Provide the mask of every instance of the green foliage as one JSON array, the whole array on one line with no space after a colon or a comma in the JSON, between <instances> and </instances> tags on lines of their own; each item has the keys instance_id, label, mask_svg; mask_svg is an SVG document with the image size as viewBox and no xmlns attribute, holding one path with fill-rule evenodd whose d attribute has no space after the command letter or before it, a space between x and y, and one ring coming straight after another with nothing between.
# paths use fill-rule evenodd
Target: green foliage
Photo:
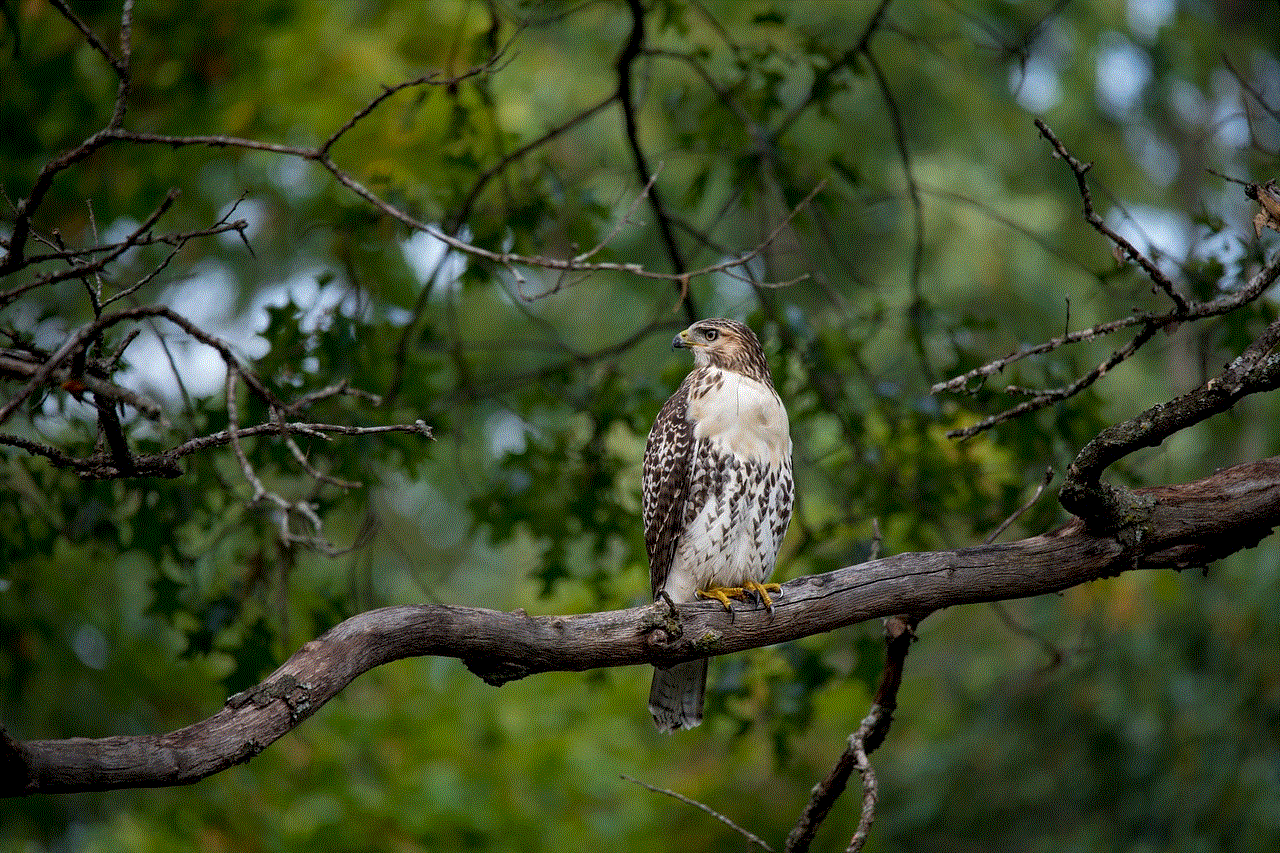
<instances>
[{"instance_id":1,"label":"green foliage","mask_svg":"<svg viewBox=\"0 0 1280 853\"><path fill-rule=\"evenodd\" d=\"M634 65L639 137L690 268L756 248L820 180L828 183L744 272L695 277L688 292L701 314L745 317L761 335L792 420L799 502L777 574L782 580L865 561L878 525L882 553L979 543L1102 428L1199 384L1277 316L1274 298L1206 324L1184 324L1074 398L960 443L945 435L1023 400L1005 388L1070 384L1129 340L1119 334L1016 362L970 394L930 394L931 384L1063 333L1169 303L1083 221L1073 178L1030 123L1039 114L1087 162L1099 211L1140 245L1175 232L1156 253L1189 298L1235 290L1277 242L1255 239L1240 189L1202 169L1255 181L1274 176L1280 129L1225 66L1223 55L1277 107L1276 8L1177 4L1152 24L1146 4L892 4L857 52L878 3L663 2L647 11L647 51ZM608 272L580 278L441 255L309 162L238 148L111 144L56 178L34 226L77 247L138 227L173 187L183 192L156 233L207 228L239 201L252 251L232 235L192 241L132 299L198 313L286 401L344 383L377 396L324 396L304 416L326 424L428 423L436 440L407 434L294 438L309 467L361 487L318 482L279 437L245 438L245 460L272 492L314 506L335 556L281 540L279 512L254 497L239 460L225 445L184 459L178 479L85 480L10 446L0 456L0 722L19 739L164 732L199 720L341 618L372 606L428 600L537 612L585 612L649 599L639 512L639 466L648 425L689 365L665 346L682 322L671 283ZM251 763L189 788L20 800L0 809L0 847L19 849L443 849L726 848L741 841L706 815L618 780L621 773L688 794L777 843L866 711L884 652L873 624L713 662L706 725L669 739L652 732L644 706L647 670L552 675L490 689L453 660L416 659L377 669ZM987 607L963 607L923 622L888 742L874 755L882 796L870 849L1270 850L1280 836L1276 706L1278 549L1268 542L1195 576L1126 577L1007 607L1013 628ZM650 175L637 174L616 102L571 127L569 121L617 90L616 60L631 27L624 3L137 2L127 128L159 134L223 134L288 145L317 145L388 85L434 70L459 75L511 40L499 62L474 78L397 93L355 126L331 151L339 166L390 203L490 250L568 258L609 239L597 259L672 269L647 199L622 222ZM9 200L25 198L40 167L105 125L117 90L114 72L55 9L35 2L3 5L0 184ZM167 326L168 351L131 344L123 363L165 405L166 425L124 413L134 450L150 454L228 427L221 361ZM1276 401L1262 397L1108 471L1132 484L1172 482L1280 451ZM52 348L93 313L84 285L46 287L0 310L0 346ZM93 408L55 387L2 428L83 455L98 441ZM118 294L164 263L169 245L135 248L103 275L103 294ZM843 800L814 849L844 849L858 809ZM1006 536L1045 532L1065 518L1047 495ZM118 7L78 3L85 21L116 51ZM239 385L240 424L269 420L266 406ZM103 336L101 354L123 343L122 327Z\"/></svg>"},{"instance_id":2,"label":"green foliage","mask_svg":"<svg viewBox=\"0 0 1280 853\"><path fill-rule=\"evenodd\" d=\"M498 463L499 476L490 488L472 498L469 506L477 525L487 532L491 545L509 542L521 528L538 542L539 557L534 576L540 583L543 597L552 594L560 582L570 580L586 584L602 601L616 597L612 582L621 566L645 561L644 549L636 532L637 503L634 485L629 485L639 449L636 439L645 421L636 408L656 413L643 391L624 381L617 370L606 368L593 375L584 386L565 388L564 408L551 414L535 399L528 404L543 409L537 422L521 423L522 434L513 440L522 446L506 453ZM539 388L540 395L557 383L553 378Z\"/></svg>"}]
</instances>

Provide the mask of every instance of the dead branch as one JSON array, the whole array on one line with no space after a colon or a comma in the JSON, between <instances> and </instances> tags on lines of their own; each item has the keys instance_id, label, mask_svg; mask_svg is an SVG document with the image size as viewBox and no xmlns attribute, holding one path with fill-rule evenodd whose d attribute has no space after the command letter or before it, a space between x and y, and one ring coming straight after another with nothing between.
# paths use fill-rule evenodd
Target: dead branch
<instances>
[{"instance_id":1,"label":"dead branch","mask_svg":"<svg viewBox=\"0 0 1280 853\"><path fill-rule=\"evenodd\" d=\"M99 398L108 399L131 406L150 419L163 422L163 413L159 404L134 390L114 384L96 372L85 371L74 377L70 366L60 366L51 373L49 379L50 384L66 387L78 383ZM26 351L0 349L0 379L30 379L39 371L42 363Z\"/></svg>"},{"instance_id":2,"label":"dead branch","mask_svg":"<svg viewBox=\"0 0 1280 853\"><path fill-rule=\"evenodd\" d=\"M1034 122L1040 132L1052 145L1055 157L1062 159L1073 172L1083 204L1083 212L1086 220L1091 226L1115 245L1125 256L1139 264L1147 275L1170 299L1179 313L1185 312L1188 306L1184 297L1177 292L1172 282L1160 268L1127 240L1105 224L1094 208L1086 174L1092 167L1092 163L1083 163L1076 159L1043 121L1037 118Z\"/></svg>"},{"instance_id":3,"label":"dead branch","mask_svg":"<svg viewBox=\"0 0 1280 853\"><path fill-rule=\"evenodd\" d=\"M1276 320L1220 374L1197 388L1168 402L1156 405L1125 422L1109 427L1085 445L1068 467L1059 499L1065 509L1101 529L1118 529L1135 517L1142 517L1148 510L1146 499L1122 487L1101 482L1099 477L1108 466L1139 449L1158 445L1170 436L1229 408L1246 395L1280 388L1280 320Z\"/></svg>"},{"instance_id":4,"label":"dead branch","mask_svg":"<svg viewBox=\"0 0 1280 853\"><path fill-rule=\"evenodd\" d=\"M110 457L98 453L85 457L75 457L53 447L19 436L0 432L0 445L12 446L47 459L56 467L71 470L81 476L94 479L111 479L127 476L150 476L170 478L183 474L179 461L198 452L231 444L231 433L224 430L190 439L168 450L158 453L132 456L132 472L117 467ZM432 429L424 422L419 420L412 424L358 426L292 421L282 427L277 421L241 427L236 431L240 438L283 435L290 433L328 441L334 436L355 436L391 433L407 433L433 439Z\"/></svg>"},{"instance_id":5,"label":"dead branch","mask_svg":"<svg viewBox=\"0 0 1280 853\"><path fill-rule=\"evenodd\" d=\"M4 423L38 389L51 385L93 391L100 429L109 446L86 457L74 457L58 449L23 437L0 432L0 443L44 457L58 467L69 468L83 476L101 478L136 476L176 477L182 474L179 459L208 448L231 444L257 500L269 500L280 509L279 523L285 541L300 542L329 551L336 550L319 536L320 522L306 502L289 502L267 491L255 475L239 439L256 434L281 436L302 469L316 481L349 489L356 485L321 472L308 461L292 436L296 434L328 440L333 434L362 435L383 432L405 432L431 436L431 430L420 420L413 424L356 427L290 421L287 417L323 398L351 392L344 383L306 395L290 404L276 397L255 373L242 365L230 345L165 306L142 305L105 312L67 336L62 345L53 353L18 350L0 350L0 375L27 379L23 386L0 407L0 423ZM164 452L138 456L131 451L114 408L120 403L128 403L154 419L162 419L159 406L141 395L108 381L108 367L119 359L119 351L103 364L86 360L84 351L109 328L129 322L160 319L174 324L201 343L215 349L227 367L225 391L229 423L226 431L191 439ZM235 380L241 381L267 405L272 420L266 424L240 428L234 390ZM287 521L291 516L301 516L313 532L305 537L292 532Z\"/></svg>"},{"instance_id":6,"label":"dead branch","mask_svg":"<svg viewBox=\"0 0 1280 853\"><path fill-rule=\"evenodd\" d=\"M847 741L846 747L827 777L815 786L811 797L787 839L785 850L789 853L806 853L817 831L844 790L853 771L857 770L863 782L864 791L859 825L848 849L860 850L868 835L878 794L874 774L867 756L882 744L892 722L907 656L918 620L908 616L893 616L886 620L885 629L886 652L884 665L876 692L867 715Z\"/></svg>"},{"instance_id":7,"label":"dead branch","mask_svg":"<svg viewBox=\"0 0 1280 853\"><path fill-rule=\"evenodd\" d=\"M1069 398L1093 384L1135 353L1161 330L1184 322L1200 320L1229 313L1259 298L1280 276L1280 254L1277 254L1239 289L1202 302L1187 302L1172 289L1168 291L1176 306L1167 312L1137 312L1131 316L1060 336L1038 345L1026 348L932 386L931 393L968 390L970 381L983 379L1028 356L1043 354L1069 344L1090 340L1134 326L1140 327L1132 339L1079 379L1063 387L1051 389L1025 389L1008 386L1006 392L1032 394L1031 398L1017 405L987 417L972 425L948 431L948 437L966 439L996 425ZM1055 155L1068 161L1084 196L1086 218L1104 234L1112 235L1094 211L1084 176L1089 167L1071 156L1043 122L1035 123L1055 147ZM1163 289L1172 284L1155 265L1116 234L1117 245L1134 254L1153 281ZM1265 383L1252 385L1241 395L1271 388ZM1248 184L1244 192L1258 199L1258 185Z\"/></svg>"},{"instance_id":8,"label":"dead branch","mask_svg":"<svg viewBox=\"0 0 1280 853\"><path fill-rule=\"evenodd\" d=\"M1092 385L1116 366L1129 358L1155 335L1158 327L1148 321L1126 345L1118 349L1083 376L1066 386L1060 388L1028 392L1023 389L1012 389L1017 393L1033 393L1032 398L1018 405L985 418L973 425L948 431L947 437L967 439L998 424L1046 407L1074 396Z\"/></svg>"},{"instance_id":9,"label":"dead branch","mask_svg":"<svg viewBox=\"0 0 1280 853\"><path fill-rule=\"evenodd\" d=\"M1124 318L1099 324L1089 328L1068 333L1035 346L1024 348L945 381L934 384L929 391L934 394L944 391L975 393L981 385L972 389L967 388L974 379L982 380L991 375L1001 372L1009 365L1028 357L1048 353L1069 344L1092 340L1141 323L1157 321L1153 316L1135 314Z\"/></svg>"},{"instance_id":10,"label":"dead branch","mask_svg":"<svg viewBox=\"0 0 1280 853\"><path fill-rule=\"evenodd\" d=\"M1240 85L1262 109L1266 111L1275 121L1280 122L1280 109L1268 101L1266 97L1242 74L1237 69L1225 54L1222 57L1224 65Z\"/></svg>"},{"instance_id":11,"label":"dead branch","mask_svg":"<svg viewBox=\"0 0 1280 853\"><path fill-rule=\"evenodd\" d=\"M6 795L188 784L251 758L312 714L359 675L379 665L410 656L433 655L457 657L488 683L498 684L542 672L643 664L669 665L697 657L721 655L818 634L870 619L905 613L918 617L945 607L1046 594L1130 570L1195 568L1255 544L1280 524L1280 457L1228 468L1197 482L1140 490L1149 512L1134 524L1141 536L1098 535L1078 519L1053 532L1011 543L896 556L786 583L772 613L748 608L729 614L713 602L679 606L674 624L664 604L573 616L541 616L445 605L408 605L374 610L352 617L304 646L256 688L237 695L210 718L169 734L25 742L8 751L20 770L0 777Z\"/></svg>"}]
</instances>

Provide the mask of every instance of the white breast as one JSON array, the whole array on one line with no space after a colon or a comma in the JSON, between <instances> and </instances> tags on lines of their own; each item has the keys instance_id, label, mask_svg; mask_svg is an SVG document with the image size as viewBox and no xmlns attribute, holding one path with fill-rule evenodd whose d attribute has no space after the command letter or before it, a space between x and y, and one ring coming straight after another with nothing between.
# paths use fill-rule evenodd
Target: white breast
<instances>
[{"instance_id":1,"label":"white breast","mask_svg":"<svg viewBox=\"0 0 1280 853\"><path fill-rule=\"evenodd\" d=\"M753 379L734 373L715 371L710 383L715 390L690 398L688 414L695 426L694 439L707 439L719 450L775 467L790 459L791 444L787 414L776 392L771 388Z\"/></svg>"}]
</instances>

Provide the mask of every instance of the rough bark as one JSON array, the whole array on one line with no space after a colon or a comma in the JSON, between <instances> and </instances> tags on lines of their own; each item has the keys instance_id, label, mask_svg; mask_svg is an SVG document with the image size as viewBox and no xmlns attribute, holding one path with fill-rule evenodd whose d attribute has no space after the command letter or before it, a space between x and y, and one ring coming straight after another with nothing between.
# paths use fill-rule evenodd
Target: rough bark
<instances>
[{"instance_id":1,"label":"rough bark","mask_svg":"<svg viewBox=\"0 0 1280 853\"><path fill-rule=\"evenodd\" d=\"M1106 536L1091 532L1077 519L1053 532L1014 542L927 553L907 553L785 583L771 616L762 609L741 609L730 615L710 601L680 606L674 616L664 604L571 616L541 616L445 605L413 605L382 608L354 616L306 644L258 687L232 697L210 718L167 734L18 742L0 732L0 794L9 795L188 784L247 760L300 723L362 673L390 661L424 654L456 657L493 685L537 673L640 664L669 665L700 656L720 655L817 634L873 618L902 614L921 616L949 606L1041 595L1134 569L1179 569L1198 567L1256 544L1280 524L1280 456L1223 470L1198 482L1138 490L1144 508L1121 530Z\"/></svg>"}]
</instances>

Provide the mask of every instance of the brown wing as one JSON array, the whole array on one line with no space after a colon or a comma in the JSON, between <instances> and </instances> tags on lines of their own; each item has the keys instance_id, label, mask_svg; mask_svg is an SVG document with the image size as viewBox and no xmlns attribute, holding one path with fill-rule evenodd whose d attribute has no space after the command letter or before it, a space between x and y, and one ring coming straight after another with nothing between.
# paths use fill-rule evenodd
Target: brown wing
<instances>
[{"instance_id":1,"label":"brown wing","mask_svg":"<svg viewBox=\"0 0 1280 853\"><path fill-rule=\"evenodd\" d=\"M667 579L683 528L685 504L688 496L689 475L693 443L693 427L687 418L687 404L690 381L688 376L680 387L664 404L648 436L643 462L642 492L645 539L649 559L652 592L655 596Z\"/></svg>"}]
</instances>

